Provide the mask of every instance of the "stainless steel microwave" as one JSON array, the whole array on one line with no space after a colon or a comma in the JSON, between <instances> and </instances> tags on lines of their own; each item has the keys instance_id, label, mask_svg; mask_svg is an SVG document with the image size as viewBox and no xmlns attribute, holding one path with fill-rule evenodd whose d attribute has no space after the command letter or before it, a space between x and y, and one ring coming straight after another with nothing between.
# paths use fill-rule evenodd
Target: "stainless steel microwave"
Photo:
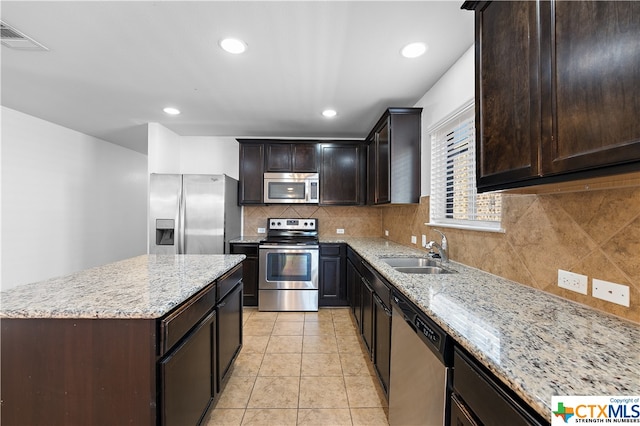
<instances>
[{"instance_id":1,"label":"stainless steel microwave","mask_svg":"<svg viewBox=\"0 0 640 426\"><path fill-rule=\"evenodd\" d=\"M264 203L268 204L277 203L283 203L287 204L294 203L318 203L319 191L319 177L318 173L264 173Z\"/></svg>"}]
</instances>

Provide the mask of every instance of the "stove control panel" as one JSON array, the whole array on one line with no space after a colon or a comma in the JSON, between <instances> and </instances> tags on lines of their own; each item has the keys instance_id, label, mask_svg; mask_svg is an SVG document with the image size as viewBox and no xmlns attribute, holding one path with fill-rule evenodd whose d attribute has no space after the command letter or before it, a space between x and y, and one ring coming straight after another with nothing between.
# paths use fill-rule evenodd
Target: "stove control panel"
<instances>
[{"instance_id":1,"label":"stove control panel","mask_svg":"<svg viewBox=\"0 0 640 426\"><path fill-rule=\"evenodd\" d=\"M293 219L279 218L269 218L268 221L268 230L299 230L312 231L317 230L317 219L313 218L303 219L297 218Z\"/></svg>"}]
</instances>

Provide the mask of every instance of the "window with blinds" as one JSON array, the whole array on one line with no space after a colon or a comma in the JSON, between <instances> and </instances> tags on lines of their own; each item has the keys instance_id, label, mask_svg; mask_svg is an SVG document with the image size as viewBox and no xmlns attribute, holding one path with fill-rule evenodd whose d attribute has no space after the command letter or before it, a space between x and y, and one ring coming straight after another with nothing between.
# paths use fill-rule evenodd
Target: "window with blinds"
<instances>
[{"instance_id":1,"label":"window with blinds","mask_svg":"<svg viewBox=\"0 0 640 426\"><path fill-rule=\"evenodd\" d=\"M431 183L430 206L430 224L444 226L493 231L501 231L501 216L502 198L500 193L489 193L477 194L475 171L475 121L474 104L470 103L431 131Z\"/></svg>"}]
</instances>

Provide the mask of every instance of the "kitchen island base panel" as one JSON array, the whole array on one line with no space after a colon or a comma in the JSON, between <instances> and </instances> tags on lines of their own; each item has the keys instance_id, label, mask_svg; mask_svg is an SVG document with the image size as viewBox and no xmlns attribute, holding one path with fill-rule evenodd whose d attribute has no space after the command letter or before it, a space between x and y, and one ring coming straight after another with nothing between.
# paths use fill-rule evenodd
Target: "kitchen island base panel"
<instances>
[{"instance_id":1,"label":"kitchen island base panel","mask_svg":"<svg viewBox=\"0 0 640 426\"><path fill-rule=\"evenodd\" d=\"M156 360L155 356L156 324L154 320L94 319L1 319L2 341L1 352L2 366L1 388L2 392L1 424L6 425L106 425L122 424L155 425L157 417L155 400L156 384Z\"/></svg>"}]
</instances>

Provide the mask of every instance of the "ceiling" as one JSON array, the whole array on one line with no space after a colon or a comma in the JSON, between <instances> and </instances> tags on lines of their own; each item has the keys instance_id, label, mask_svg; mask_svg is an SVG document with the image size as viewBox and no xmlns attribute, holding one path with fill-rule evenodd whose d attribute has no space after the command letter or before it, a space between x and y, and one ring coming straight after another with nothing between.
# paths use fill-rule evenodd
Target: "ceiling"
<instances>
[{"instance_id":1,"label":"ceiling","mask_svg":"<svg viewBox=\"0 0 640 426\"><path fill-rule=\"evenodd\" d=\"M27 51L1 47L1 86L2 105L141 152L146 152L146 123L157 122L183 136L363 138L388 106L413 106L452 64L474 43L473 13L459 9L462 1L282 1L278 2L166 1L1 1L1 20L47 47L49 51ZM231 55L218 48L219 39L230 36L241 38L249 47L243 55ZM416 59L406 59L398 53L405 44L421 40L430 46L426 54ZM334 119L322 118L321 111L329 106L339 113ZM179 116L168 116L161 110L170 105L183 111Z\"/></svg>"}]
</instances>

